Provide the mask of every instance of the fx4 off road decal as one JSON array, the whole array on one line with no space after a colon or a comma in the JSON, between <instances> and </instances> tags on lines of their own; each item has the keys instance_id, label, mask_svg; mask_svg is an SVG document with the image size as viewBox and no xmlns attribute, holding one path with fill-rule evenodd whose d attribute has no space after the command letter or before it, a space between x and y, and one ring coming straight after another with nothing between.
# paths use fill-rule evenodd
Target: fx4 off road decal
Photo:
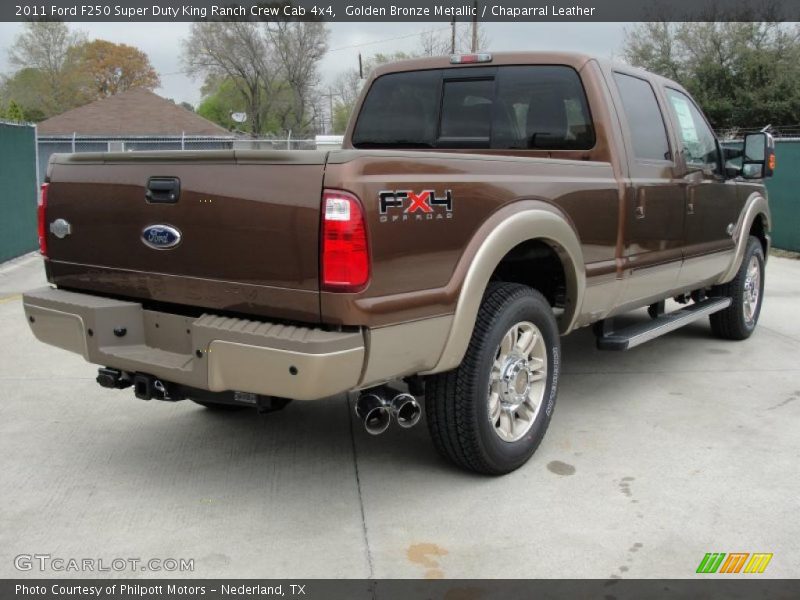
<instances>
[{"instance_id":1,"label":"fx4 off road decal","mask_svg":"<svg viewBox=\"0 0 800 600\"><path fill-rule=\"evenodd\" d=\"M453 212L453 198L451 190L445 190L443 196L437 196L434 190L425 190L418 192L411 190L393 190L378 192L380 223L451 219Z\"/></svg>"}]
</instances>

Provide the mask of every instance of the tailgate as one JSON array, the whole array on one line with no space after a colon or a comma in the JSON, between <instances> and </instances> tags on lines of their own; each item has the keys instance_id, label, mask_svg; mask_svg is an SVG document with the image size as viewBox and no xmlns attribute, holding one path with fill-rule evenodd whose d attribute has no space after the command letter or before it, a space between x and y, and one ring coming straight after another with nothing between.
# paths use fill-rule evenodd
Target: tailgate
<instances>
[{"instance_id":1,"label":"tailgate","mask_svg":"<svg viewBox=\"0 0 800 600\"><path fill-rule=\"evenodd\" d=\"M214 151L210 152L151 152L69 155L56 155L50 164L47 224L63 218L69 225L69 234L60 238L48 231L48 277L57 286L118 296L284 319L317 322L319 317L318 250L320 200L326 153L314 151Z\"/></svg>"}]
</instances>

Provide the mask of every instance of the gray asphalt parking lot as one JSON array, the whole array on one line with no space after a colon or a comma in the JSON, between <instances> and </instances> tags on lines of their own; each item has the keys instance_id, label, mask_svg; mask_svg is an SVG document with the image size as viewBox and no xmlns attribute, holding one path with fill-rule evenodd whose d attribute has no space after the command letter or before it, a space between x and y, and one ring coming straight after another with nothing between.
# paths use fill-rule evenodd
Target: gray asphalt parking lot
<instances>
[{"instance_id":1,"label":"gray asphalt parking lot","mask_svg":"<svg viewBox=\"0 0 800 600\"><path fill-rule=\"evenodd\" d=\"M542 446L526 466L503 478L486 478L457 471L435 453L424 424L406 432L395 427L379 438L366 435L343 396L312 403L294 402L278 414L215 414L188 401L174 404L136 400L130 390L111 392L95 384L96 368L76 356L36 342L23 318L20 292L45 284L40 259L27 255L0 268L0 577L85 576L92 573L18 571L13 564L16 555L42 553L64 558L194 558L194 572L99 572L103 576L189 577L384 578L691 577L706 552L767 552L775 554L763 577L800 577L800 519L796 518L800 488L800 318L800 261L772 256L768 262L765 302L757 332L745 343L714 339L705 320L623 354L595 351L591 332L583 330L562 340L564 361L557 410Z\"/></svg>"}]
</instances>

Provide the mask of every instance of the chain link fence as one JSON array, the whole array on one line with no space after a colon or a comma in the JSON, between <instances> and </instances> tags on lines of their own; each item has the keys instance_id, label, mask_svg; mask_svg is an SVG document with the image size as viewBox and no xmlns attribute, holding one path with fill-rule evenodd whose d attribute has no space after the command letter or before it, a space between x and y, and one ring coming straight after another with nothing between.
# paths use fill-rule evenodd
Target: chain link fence
<instances>
[{"instance_id":1,"label":"chain link fence","mask_svg":"<svg viewBox=\"0 0 800 600\"><path fill-rule=\"evenodd\" d=\"M765 127L734 127L736 128L718 129L715 132L719 140L724 143L728 142L741 141L746 134L761 132ZM782 126L776 127L768 126L767 130L777 140L792 141L796 141L800 140L800 125L794 125L790 126Z\"/></svg>"},{"instance_id":2,"label":"chain link fence","mask_svg":"<svg viewBox=\"0 0 800 600\"><path fill-rule=\"evenodd\" d=\"M772 244L776 248L800 253L800 177L800 126L780 126L767 129L775 139L776 162L777 166L773 177L765 181L769 197L770 210L772 219ZM717 136L725 147L742 149L744 134L760 132L764 127L753 127L751 128L735 128L717 131Z\"/></svg>"}]
</instances>

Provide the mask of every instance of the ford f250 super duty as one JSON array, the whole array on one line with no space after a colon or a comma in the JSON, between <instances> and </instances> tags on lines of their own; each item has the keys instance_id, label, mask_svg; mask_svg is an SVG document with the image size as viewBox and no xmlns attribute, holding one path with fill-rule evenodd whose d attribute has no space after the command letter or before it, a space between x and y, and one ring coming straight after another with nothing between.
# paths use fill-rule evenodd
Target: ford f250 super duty
<instances>
[{"instance_id":1,"label":"ford f250 super duty","mask_svg":"<svg viewBox=\"0 0 800 600\"><path fill-rule=\"evenodd\" d=\"M146 152L55 155L51 160L39 205L39 236L49 287L24 294L24 310L35 337L101 366L96 381L108 388L132 388L139 399L191 400L217 411L251 405L268 412L295 400L314 400L352 391L353 405L370 433L382 433L393 419L406 428L419 421L423 405L434 444L442 454L463 468L490 474L506 473L524 464L541 442L553 413L561 364L560 336L591 324L600 349L625 350L707 315L714 335L738 341L751 335L759 318L771 222L763 181L774 169L774 144L768 133L748 134L741 150L723 149L696 103L682 86L648 72L582 55L561 53L507 53L419 59L382 66L367 81L339 151L254 151ZM626 327L615 326L614 316L647 306L652 319ZM684 306L665 314L665 300L674 298Z\"/></svg>"}]
</instances>

